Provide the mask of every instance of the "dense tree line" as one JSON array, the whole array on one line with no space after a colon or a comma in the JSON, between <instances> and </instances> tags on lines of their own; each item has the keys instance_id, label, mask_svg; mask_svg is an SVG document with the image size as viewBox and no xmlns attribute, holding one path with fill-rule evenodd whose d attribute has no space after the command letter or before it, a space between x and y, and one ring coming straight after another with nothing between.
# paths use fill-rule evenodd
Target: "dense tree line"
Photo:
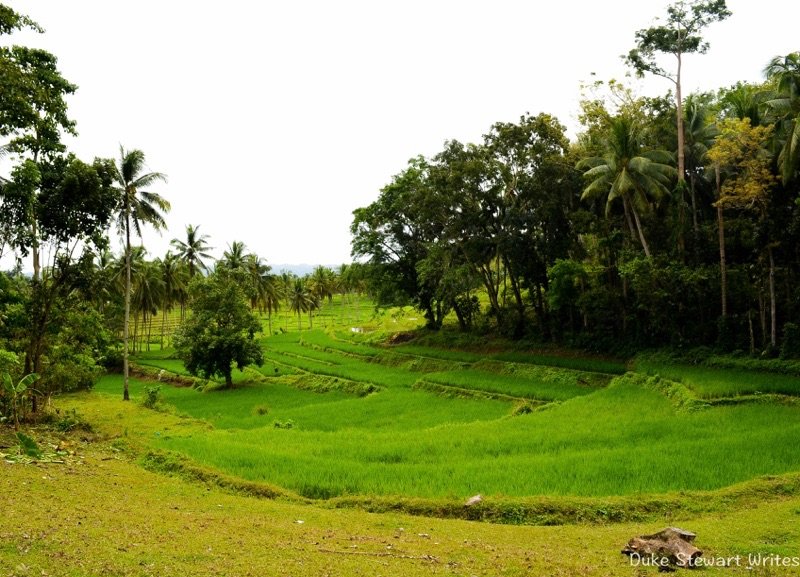
<instances>
[{"instance_id":1,"label":"dense tree line","mask_svg":"<svg viewBox=\"0 0 800 577\"><path fill-rule=\"evenodd\" d=\"M619 82L597 83L581 103L581 134L569 143L563 126L549 114L525 115L516 123L496 123L478 143L446 142L442 151L431 157L416 157L384 187L376 201L353 212L353 256L368 260L371 286L382 303L412 302L424 311L428 326L436 330L452 310L461 328L559 342L600 350L627 350L659 346L708 346L759 353L794 355L798 354L800 235L800 52L770 59L761 85L742 83L713 92L655 98L636 97ZM656 66L655 53L676 55L707 50L699 31L729 14L723 1L677 3L669 8L665 25L637 32L637 46L626 59L638 71L668 76L680 91L680 78Z\"/></svg>"}]
</instances>

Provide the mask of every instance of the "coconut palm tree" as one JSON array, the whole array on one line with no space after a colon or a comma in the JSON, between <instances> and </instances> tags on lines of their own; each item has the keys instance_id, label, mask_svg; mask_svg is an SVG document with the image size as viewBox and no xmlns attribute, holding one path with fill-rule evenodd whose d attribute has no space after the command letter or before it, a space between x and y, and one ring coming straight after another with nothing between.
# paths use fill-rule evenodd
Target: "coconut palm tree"
<instances>
[{"instance_id":1,"label":"coconut palm tree","mask_svg":"<svg viewBox=\"0 0 800 577\"><path fill-rule=\"evenodd\" d=\"M698 102L691 97L686 100L684 125L685 147L685 166L688 179L692 212L692 221L695 240L699 237L699 229L697 203L697 184L705 180L706 154L713 143L718 131L708 108Z\"/></svg>"},{"instance_id":2,"label":"coconut palm tree","mask_svg":"<svg viewBox=\"0 0 800 577\"><path fill-rule=\"evenodd\" d=\"M279 311L280 302L283 297L282 283L279 278L273 275L268 275L263 285L262 299L262 303L268 316L268 325L270 336L272 333L272 314Z\"/></svg>"},{"instance_id":3,"label":"coconut palm tree","mask_svg":"<svg viewBox=\"0 0 800 577\"><path fill-rule=\"evenodd\" d=\"M800 52L794 52L782 57L774 57L764 70L766 77L775 83L776 89L767 102L767 106L771 116L776 122L781 143L781 148L778 158L781 174L784 184L793 178L800 161Z\"/></svg>"},{"instance_id":4,"label":"coconut palm tree","mask_svg":"<svg viewBox=\"0 0 800 577\"><path fill-rule=\"evenodd\" d=\"M160 269L163 285L163 292L161 306L162 313L161 344L162 350L164 346L164 338L167 314L171 311L176 302L181 303L185 302L186 298L188 281L188 267L184 265L179 256L168 251L162 260L157 261Z\"/></svg>"},{"instance_id":5,"label":"coconut palm tree","mask_svg":"<svg viewBox=\"0 0 800 577\"><path fill-rule=\"evenodd\" d=\"M132 297L137 317L141 314L142 322L142 338L145 342L146 350L150 351L150 340L152 332L152 321L164 300L165 286L159 262L147 262L138 271L133 283L133 293ZM140 343L139 350L143 348Z\"/></svg>"},{"instance_id":6,"label":"coconut palm tree","mask_svg":"<svg viewBox=\"0 0 800 577\"><path fill-rule=\"evenodd\" d=\"M576 165L578 169L585 170L584 177L588 182L581 199L593 199L606 196L606 214L609 214L614 201L621 199L627 223L634 239L637 235L647 257L651 256L641 222L640 215L650 210L651 203L669 195L671 184L676 175L676 169L670 165L671 156L668 152L660 150L645 151L643 145L643 131L631 116L621 115L611 119L604 144L607 153L601 157L593 157L582 160ZM635 230L631 219L631 215L635 223Z\"/></svg>"},{"instance_id":7,"label":"coconut palm tree","mask_svg":"<svg viewBox=\"0 0 800 577\"><path fill-rule=\"evenodd\" d=\"M196 272L201 271L207 271L208 267L203 260L212 258L208 251L212 249L206 241L210 236L199 234L199 226L190 225L186 225L186 241L176 238L171 241L171 245L177 252L177 257L187 264L189 277L193 277Z\"/></svg>"},{"instance_id":8,"label":"coconut palm tree","mask_svg":"<svg viewBox=\"0 0 800 577\"><path fill-rule=\"evenodd\" d=\"M113 166L113 176L118 186L119 202L119 211L117 221L118 228L125 238L126 275L125 290L125 310L123 334L123 365L124 381L123 400L129 400L128 382L129 378L129 336L131 293L131 236L132 232L141 238L141 227L147 223L157 230L164 229L166 225L163 214L170 210L170 203L158 194L144 189L160 181L166 181L166 176L158 172L145 173L145 154L140 150L126 151L121 145L119 163Z\"/></svg>"},{"instance_id":9,"label":"coconut palm tree","mask_svg":"<svg viewBox=\"0 0 800 577\"><path fill-rule=\"evenodd\" d=\"M244 269L246 266L246 260L248 255L246 245L240 241L235 241L229 245L229 249L224 252L219 264L229 269Z\"/></svg>"},{"instance_id":10,"label":"coconut palm tree","mask_svg":"<svg viewBox=\"0 0 800 577\"><path fill-rule=\"evenodd\" d=\"M251 310L258 308L259 312L263 312L263 295L271 267L265 263L263 259L254 253L246 255L244 259L244 267L247 273L247 286L245 291L250 301Z\"/></svg>"},{"instance_id":11,"label":"coconut palm tree","mask_svg":"<svg viewBox=\"0 0 800 577\"><path fill-rule=\"evenodd\" d=\"M301 313L311 311L314 300L304 283L303 279L295 278L291 292L287 296L290 310L298 315L298 330L301 330Z\"/></svg>"}]
</instances>

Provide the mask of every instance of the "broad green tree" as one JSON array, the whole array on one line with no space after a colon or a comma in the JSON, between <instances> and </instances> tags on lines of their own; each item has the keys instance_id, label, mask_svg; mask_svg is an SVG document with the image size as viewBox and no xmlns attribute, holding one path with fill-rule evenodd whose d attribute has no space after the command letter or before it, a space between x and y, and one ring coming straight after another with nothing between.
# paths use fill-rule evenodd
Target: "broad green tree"
<instances>
[{"instance_id":1,"label":"broad green tree","mask_svg":"<svg viewBox=\"0 0 800 577\"><path fill-rule=\"evenodd\" d=\"M141 238L141 230L143 225L150 225L157 231L166 228L164 214L170 210L170 203L158 194L144 189L160 181L166 181L166 176L158 172L146 172L145 153L137 149L127 151L120 145L120 158L114 168L114 178L118 188L119 201L117 222L118 228L124 236L125 246L125 306L123 336L123 371L124 379L123 400L129 400L128 382L129 378L129 338L131 295L132 290L131 277L131 239L132 233Z\"/></svg>"},{"instance_id":2,"label":"broad green tree","mask_svg":"<svg viewBox=\"0 0 800 577\"><path fill-rule=\"evenodd\" d=\"M191 374L211 378L218 376L224 377L226 387L233 387L232 370L235 365L240 371L248 365L255 364L259 366L263 365L263 352L255 336L261 329L260 321L248 305L246 295L242 287L246 283L243 272L219 268L208 277L196 276L190 284L190 306L192 313L180 326L174 338L174 344L178 355L184 362L187 369Z\"/></svg>"},{"instance_id":3,"label":"broad green tree","mask_svg":"<svg viewBox=\"0 0 800 577\"><path fill-rule=\"evenodd\" d=\"M772 126L751 126L749 118L739 119L731 118L723 121L720 125L720 133L707 155L715 170L718 194L717 206L719 223L721 281L722 293L722 317L727 316L727 280L724 229L722 215L722 210L726 207L755 211L763 221L767 216L767 210L770 200L770 191L777 180L771 169L771 159L766 146L773 130ZM772 242L766 242L769 267L770 316L771 320L770 343L772 347L777 347L777 327L775 281L775 266ZM724 172L727 178L721 179Z\"/></svg>"}]
</instances>

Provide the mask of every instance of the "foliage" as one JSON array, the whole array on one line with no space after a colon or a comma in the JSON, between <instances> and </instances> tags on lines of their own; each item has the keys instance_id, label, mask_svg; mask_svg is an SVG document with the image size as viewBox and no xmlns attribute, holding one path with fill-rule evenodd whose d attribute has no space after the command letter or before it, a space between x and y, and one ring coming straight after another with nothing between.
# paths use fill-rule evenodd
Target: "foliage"
<instances>
[{"instance_id":1,"label":"foliage","mask_svg":"<svg viewBox=\"0 0 800 577\"><path fill-rule=\"evenodd\" d=\"M782 359L800 359L800 326L794 323L787 322L783 328L784 332L780 355Z\"/></svg>"},{"instance_id":2,"label":"foliage","mask_svg":"<svg viewBox=\"0 0 800 577\"><path fill-rule=\"evenodd\" d=\"M34 439L22 432L17 432L16 435L18 440L21 453L26 456L37 459L42 457L42 451Z\"/></svg>"},{"instance_id":3,"label":"foliage","mask_svg":"<svg viewBox=\"0 0 800 577\"><path fill-rule=\"evenodd\" d=\"M190 285L190 306L192 313L179 328L174 340L175 349L191 374L210 378L218 375L224 377L227 387L232 386L232 364L241 369L250 364L262 365L263 355L260 345L255 339L255 334L261 331L260 321L249 309L241 284L242 276L223 268L208 277L196 276Z\"/></svg>"},{"instance_id":4,"label":"foliage","mask_svg":"<svg viewBox=\"0 0 800 577\"><path fill-rule=\"evenodd\" d=\"M150 385L144 387L144 397L142 403L144 407L150 409L154 409L158 403L160 399L161 385Z\"/></svg>"},{"instance_id":5,"label":"foliage","mask_svg":"<svg viewBox=\"0 0 800 577\"><path fill-rule=\"evenodd\" d=\"M765 148L772 131L772 126L751 126L749 118L740 119L732 118L723 120L720 124L720 132L707 155L710 161L721 170L730 171L731 176L726 178L721 188L721 195L718 201L722 206L765 211L768 200L767 191L778 181L771 171L771 160Z\"/></svg>"},{"instance_id":6,"label":"foliage","mask_svg":"<svg viewBox=\"0 0 800 577\"><path fill-rule=\"evenodd\" d=\"M784 185L795 177L797 168L800 163L800 52L793 52L784 57L776 56L769 63L765 69L765 74L775 85L775 89L769 96L766 104L772 118L777 124L782 144L777 160L781 171L781 175Z\"/></svg>"},{"instance_id":7,"label":"foliage","mask_svg":"<svg viewBox=\"0 0 800 577\"><path fill-rule=\"evenodd\" d=\"M0 398L1 420L13 422L15 430L19 428L20 420L24 419L27 412L26 405L28 398L36 392L32 387L33 383L38 379L38 375L31 373L24 376L16 382L9 373L2 373L2 388Z\"/></svg>"}]
</instances>

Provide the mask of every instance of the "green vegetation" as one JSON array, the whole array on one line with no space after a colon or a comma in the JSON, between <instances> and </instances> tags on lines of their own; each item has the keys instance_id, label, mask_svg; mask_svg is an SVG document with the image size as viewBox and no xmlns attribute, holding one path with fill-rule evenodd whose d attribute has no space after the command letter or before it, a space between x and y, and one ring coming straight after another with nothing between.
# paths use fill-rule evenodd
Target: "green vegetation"
<instances>
[{"instance_id":1,"label":"green vegetation","mask_svg":"<svg viewBox=\"0 0 800 577\"><path fill-rule=\"evenodd\" d=\"M146 170L144 152L120 148L118 161L98 159L89 165L68 152L62 137L77 134L65 103L77 88L60 75L55 56L35 48L1 46L0 153L12 162L8 178L0 178L0 249L32 256L33 275L0 272L0 493L9 498L0 518L0 573L14 575L409 574L553 574L554 557L563 575L642 575L616 553L627 538L664 525L690 523L710 554L800 555L797 517L800 512L800 330L800 251L800 180L798 170L800 58L797 52L768 62L765 82L682 97L680 69L673 75L658 67L653 55L704 52L703 28L730 15L723 0L692 0L671 5L665 25L639 31L627 61L636 70L670 77L676 99L636 97L620 83L596 84L612 94L581 101L582 133L571 143L558 119L544 113L493 124L478 144L448 141L437 155L413 158L370 205L353 211L353 255L363 261L331 269L320 265L304 277L278 272L236 239L212 267L208 238L193 224L170 243L176 252L154 259L130 241L146 225L163 230L170 203L148 188L166 177ZM0 4L0 35L39 25ZM112 220L125 238L121 255L108 251ZM558 528L467 525L465 519L508 524L565 525ZM772 576L772 569L755 568L747 574Z\"/></svg>"},{"instance_id":2,"label":"green vegetation","mask_svg":"<svg viewBox=\"0 0 800 577\"><path fill-rule=\"evenodd\" d=\"M415 344L416 356L402 345L389 349L346 341L319 331L274 336L264 340L265 355L286 371L255 373L255 380L242 373L240 387L231 391L200 392L191 388L163 387L160 397L180 414L206 421L214 428L199 434L164 434L152 439L153 446L187 455L191 459L238 478L278 486L309 498L382 496L386 499L462 499L474 494L523 500L530 495L590 497L662 493L680 490L715 490L759 476L796 471L800 463L791 445L800 405L771 398L738 397L737 383L769 374L743 370L694 375L696 381L675 382L631 373L615 378L605 374L498 360L499 352L483 358L477 353L458 355L459 361L438 359L434 350ZM113 391L118 378L106 376L95 389L100 393ZM684 376L682 364L659 364ZM704 391L720 387L710 406ZM169 366L151 354L145 362ZM143 396L145 383L134 383L134 391ZM636 363L644 373L656 366Z\"/></svg>"}]
</instances>

